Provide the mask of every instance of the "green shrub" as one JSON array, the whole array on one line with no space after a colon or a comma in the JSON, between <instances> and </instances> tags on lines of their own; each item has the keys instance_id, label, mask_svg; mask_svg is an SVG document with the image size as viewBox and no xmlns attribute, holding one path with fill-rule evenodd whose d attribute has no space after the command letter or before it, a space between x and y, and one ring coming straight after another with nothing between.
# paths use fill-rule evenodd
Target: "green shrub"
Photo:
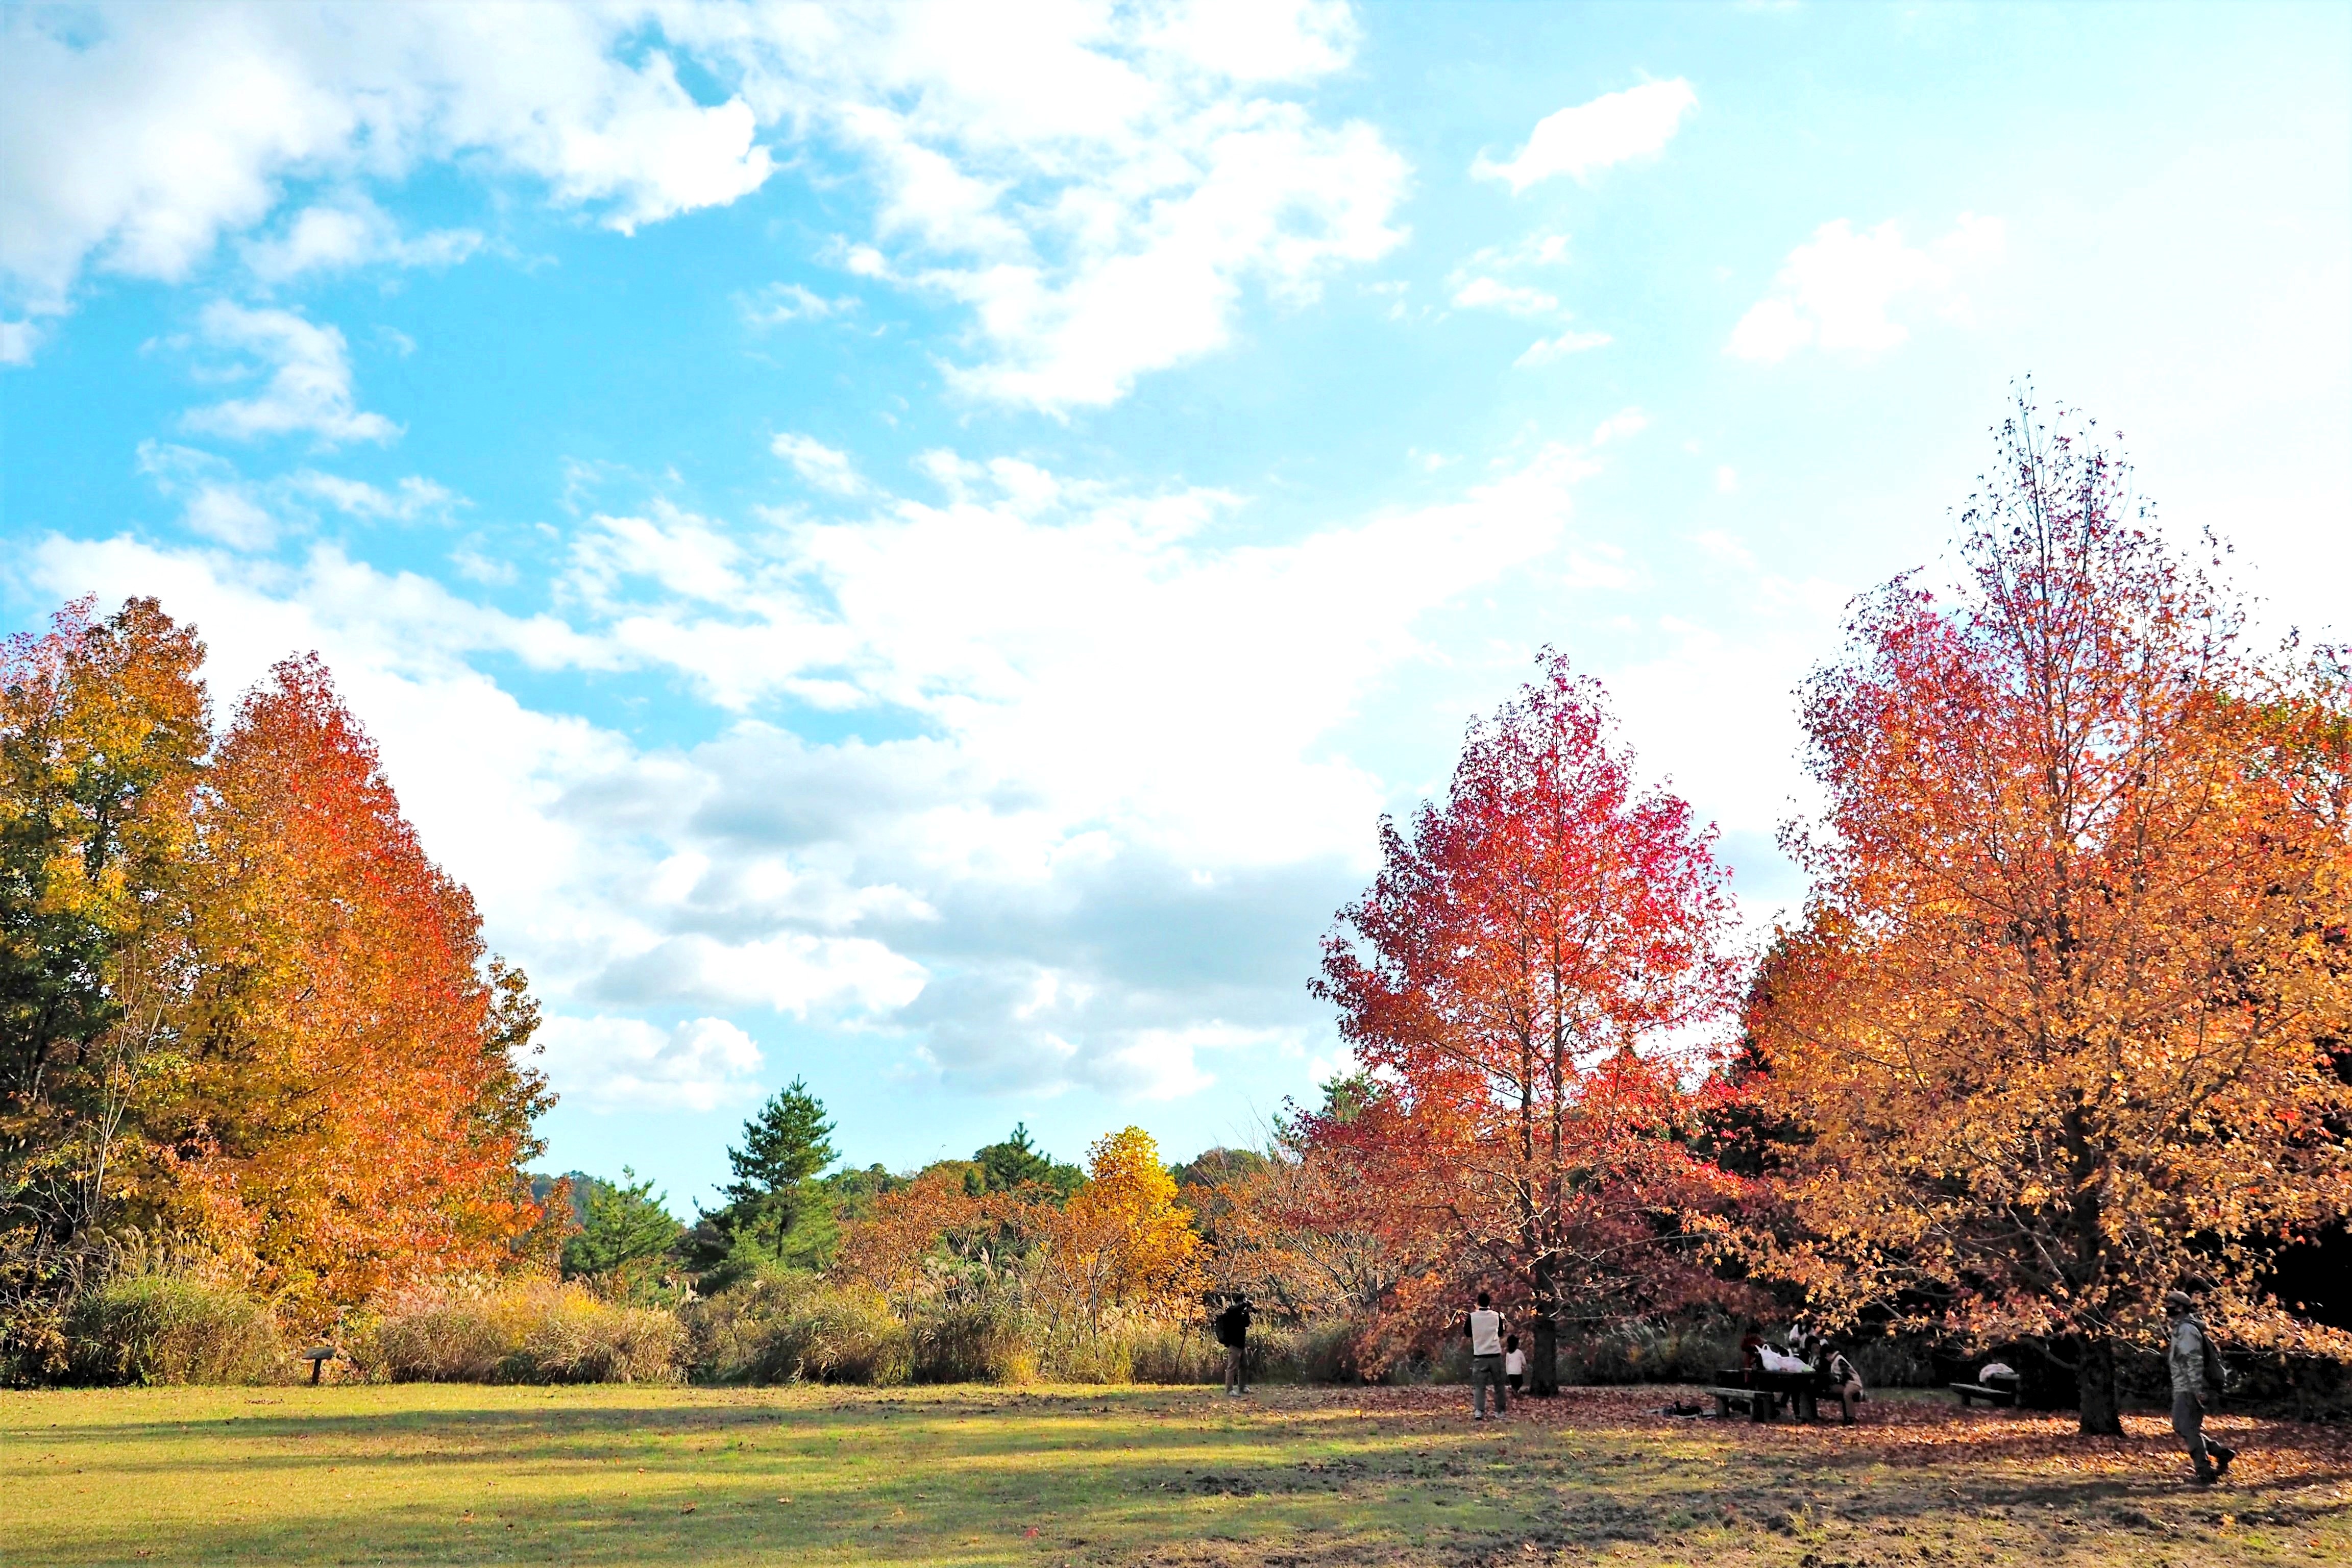
<instances>
[{"instance_id":1,"label":"green shrub","mask_svg":"<svg viewBox=\"0 0 2352 1568\"><path fill-rule=\"evenodd\" d=\"M276 1327L265 1306L231 1287L188 1276L142 1272L120 1276L79 1297L67 1315L68 1376L77 1381L98 1384L236 1384L264 1381L283 1374L286 1363Z\"/></svg>"},{"instance_id":2,"label":"green shrub","mask_svg":"<svg viewBox=\"0 0 2352 1568\"><path fill-rule=\"evenodd\" d=\"M697 1377L715 1383L761 1384L809 1382L885 1385L908 1382L915 1360L914 1337L874 1292L835 1285L811 1274L774 1271L757 1274L720 1294L688 1304L682 1314L690 1331Z\"/></svg>"},{"instance_id":3,"label":"green shrub","mask_svg":"<svg viewBox=\"0 0 2352 1568\"><path fill-rule=\"evenodd\" d=\"M382 1316L353 1338L350 1353L365 1374L388 1381L537 1384L672 1382L679 1377L687 1352L687 1332L670 1311L608 1304L577 1285L533 1279L479 1290L446 1289L412 1299Z\"/></svg>"}]
</instances>

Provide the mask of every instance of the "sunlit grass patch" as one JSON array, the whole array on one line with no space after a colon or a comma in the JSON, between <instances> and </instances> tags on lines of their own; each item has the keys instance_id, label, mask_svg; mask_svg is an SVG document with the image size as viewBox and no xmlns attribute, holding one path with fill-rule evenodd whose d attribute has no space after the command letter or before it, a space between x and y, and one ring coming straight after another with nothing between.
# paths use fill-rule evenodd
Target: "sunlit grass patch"
<instances>
[{"instance_id":1,"label":"sunlit grass patch","mask_svg":"<svg viewBox=\"0 0 2352 1568\"><path fill-rule=\"evenodd\" d=\"M2161 1421L2137 1415L2122 1441L2076 1437L2067 1417L1954 1409L1939 1399L1885 1398L1857 1429L1673 1420L1654 1414L1666 1389L1580 1390L1477 1426L1456 1389L1281 1389L1237 1401L1203 1388L713 1390L708 1388L415 1386L78 1391L0 1395L0 1482L10 1500L7 1560L29 1563L1700 1563L1832 1565L1944 1563L2126 1565L2352 1561L2352 1454L2343 1433L2226 1415L2216 1421L2248 1454L2223 1489L2196 1491Z\"/></svg>"}]
</instances>

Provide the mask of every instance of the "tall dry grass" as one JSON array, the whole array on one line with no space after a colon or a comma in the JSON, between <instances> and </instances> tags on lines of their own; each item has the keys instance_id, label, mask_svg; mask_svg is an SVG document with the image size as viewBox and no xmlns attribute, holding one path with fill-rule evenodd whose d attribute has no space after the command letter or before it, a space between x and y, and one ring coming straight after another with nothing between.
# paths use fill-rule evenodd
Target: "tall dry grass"
<instances>
[{"instance_id":1,"label":"tall dry grass","mask_svg":"<svg viewBox=\"0 0 2352 1568\"><path fill-rule=\"evenodd\" d=\"M727 1384L824 1383L885 1384L907 1383L917 1360L914 1336L875 1291L835 1284L813 1275L779 1271L757 1275L717 1296L690 1302L679 1314L691 1340L693 1366L698 1380Z\"/></svg>"},{"instance_id":2,"label":"tall dry grass","mask_svg":"<svg viewBox=\"0 0 2352 1568\"><path fill-rule=\"evenodd\" d=\"M663 1310L614 1305L572 1283L532 1279L472 1288L447 1287L406 1298L360 1329L346 1348L363 1375L383 1381L540 1384L592 1383L663 1383L679 1381L686 1368L688 1336L676 1315Z\"/></svg>"},{"instance_id":3,"label":"tall dry grass","mask_svg":"<svg viewBox=\"0 0 2352 1568\"><path fill-rule=\"evenodd\" d=\"M119 1275L78 1297L66 1315L69 1377L74 1381L99 1384L234 1384L265 1382L284 1375L287 1366L284 1346L267 1308L229 1285L190 1274L141 1270Z\"/></svg>"}]
</instances>

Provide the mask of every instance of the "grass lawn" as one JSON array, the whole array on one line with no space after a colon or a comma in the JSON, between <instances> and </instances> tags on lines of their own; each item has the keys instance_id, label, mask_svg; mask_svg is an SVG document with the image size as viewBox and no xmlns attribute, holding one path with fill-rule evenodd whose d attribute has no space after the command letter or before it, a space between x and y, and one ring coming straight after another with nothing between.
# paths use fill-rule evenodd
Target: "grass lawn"
<instances>
[{"instance_id":1,"label":"grass lawn","mask_svg":"<svg viewBox=\"0 0 2352 1568\"><path fill-rule=\"evenodd\" d=\"M1674 1390L1580 1390L1475 1426L1457 1389L1273 1389L1236 1401L1207 1389L540 1389L415 1386L0 1393L0 1560L10 1563L343 1563L1190 1564L1584 1563L2176 1565L2352 1563L2352 1434L2228 1415L2212 1425L2246 1453L2224 1486L2191 1490L2168 1430L2153 1415L2133 1416L2122 1441L2074 1437L2069 1418L1954 1409L1948 1400L1899 1394L1875 1402L1856 1429L1675 1420L1650 1414Z\"/></svg>"}]
</instances>

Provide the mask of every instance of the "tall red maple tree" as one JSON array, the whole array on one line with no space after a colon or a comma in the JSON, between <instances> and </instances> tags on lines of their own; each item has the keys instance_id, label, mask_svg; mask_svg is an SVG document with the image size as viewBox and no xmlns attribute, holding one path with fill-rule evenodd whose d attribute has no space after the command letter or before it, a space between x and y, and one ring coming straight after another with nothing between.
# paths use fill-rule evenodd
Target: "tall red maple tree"
<instances>
[{"instance_id":1,"label":"tall red maple tree","mask_svg":"<svg viewBox=\"0 0 2352 1568\"><path fill-rule=\"evenodd\" d=\"M1406 828L1382 821L1382 868L1367 893L1339 912L1314 991L1339 1009L1340 1031L1375 1086L1364 1102L1303 1115L1297 1123L1309 1144L1353 1166L1362 1205L1378 1215L1397 1252L1427 1263L1393 1298L1400 1310L1422 1314L1444 1290L1486 1279L1531 1305L1534 1315L1533 1386L1556 1389L1558 1327L1569 1314L1602 1320L1657 1308L1716 1288L1693 1254L1694 1221L1721 1211L1739 1186L1691 1150L1696 1105L1675 1068L1681 1043L1727 1007L1733 974L1722 950L1728 877L1686 804L1663 789L1638 789L1629 751L1612 742L1601 689L1547 650L1540 678L1471 731L1444 799L1424 804Z\"/></svg>"},{"instance_id":2,"label":"tall red maple tree","mask_svg":"<svg viewBox=\"0 0 2352 1568\"><path fill-rule=\"evenodd\" d=\"M294 1321L330 1321L337 1310L422 1278L499 1268L541 1216L518 1173L538 1148L530 1123L551 1099L527 1055L536 1016L520 974L487 959L471 895L426 857L383 773L377 752L315 656L284 661L242 703L214 756L204 829L205 884L191 901L202 976L181 1036L185 1066L148 1125L168 1130L181 1218L249 1258L255 1281Z\"/></svg>"}]
</instances>

